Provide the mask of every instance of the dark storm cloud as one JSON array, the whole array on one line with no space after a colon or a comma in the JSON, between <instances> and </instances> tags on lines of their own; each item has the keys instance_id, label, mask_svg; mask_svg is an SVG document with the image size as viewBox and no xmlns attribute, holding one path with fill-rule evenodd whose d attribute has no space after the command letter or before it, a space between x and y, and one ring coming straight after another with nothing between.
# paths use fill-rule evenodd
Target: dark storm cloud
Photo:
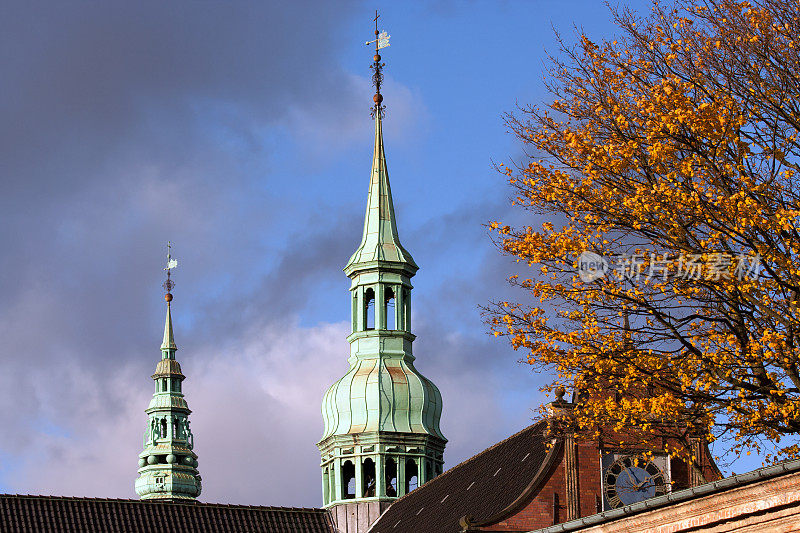
<instances>
[{"instance_id":1,"label":"dark storm cloud","mask_svg":"<svg viewBox=\"0 0 800 533\"><path fill-rule=\"evenodd\" d=\"M234 110L252 116L254 121L275 120L292 101L291 94L302 93L290 71L290 61L301 59L290 48L301 43L288 32L286 19L300 14L290 12L289 3L277 3L259 11L254 4L125 3L121 2L78 4L66 3L5 3L0 21L0 61L4 73L0 85L4 97L0 102L0 140L5 201L21 197L56 206L63 195L70 197L97 180L116 180L122 176L114 172L118 158L144 157L178 164L192 157L199 141L197 127L204 108L228 102Z\"/></svg>"},{"instance_id":2,"label":"dark storm cloud","mask_svg":"<svg viewBox=\"0 0 800 533\"><path fill-rule=\"evenodd\" d=\"M0 21L0 93L0 175L2 179L0 221L2 225L0 267L8 274L0 279L6 306L38 287L52 297L54 309L63 303L61 328L79 334L84 320L117 312L121 316L143 316L141 284L155 268L152 245L178 234L184 250L204 250L196 258L215 264L215 257L240 248L242 239L251 239L237 228L266 223L272 197L254 190L258 181L271 179L263 168L247 167L239 153L258 151L260 161L269 161L271 147L259 138L258 130L286 119L291 108L305 106L313 92L318 100L345 101L350 87L332 59L337 44L332 29L351 11L347 3L143 2L5 3ZM121 331L105 331L116 344L134 340ZM63 313L78 303L88 308L84 317ZM108 292L114 293L114 305L109 305Z\"/></svg>"},{"instance_id":3,"label":"dark storm cloud","mask_svg":"<svg viewBox=\"0 0 800 533\"><path fill-rule=\"evenodd\" d=\"M341 270L359 241L363 214L360 212L326 218L312 217L289 237L287 246L276 255L276 263L254 288L248 288L247 293L236 297L225 297L207 307L202 321L217 325L213 330L200 332L191 340L197 344L207 343L224 331L226 336L236 336L254 322L284 319L305 308L316 292L331 286L338 288L342 313L336 315L345 320L349 312L347 291L350 282Z\"/></svg>"},{"instance_id":4,"label":"dark storm cloud","mask_svg":"<svg viewBox=\"0 0 800 533\"><path fill-rule=\"evenodd\" d=\"M0 402L15 409L3 409L0 449L13 457L42 435L77 434L97 427L97 419L125 411L126 396L114 388L118 375L131 365L147 377L157 352L159 320L153 313L161 261L156 247L168 238L178 241L191 265L179 285L203 294L184 293L184 310L215 302L214 287L204 281L237 273L233 257L242 265L256 263L258 235L242 229L267 228L276 200L262 182L277 178L266 170L273 146L260 135L264 129L285 122L293 109L308 107L313 93L315 105L346 109L354 86L335 62L338 24L352 12L351 3L137 2L4 3L0 22L0 167L0 269L0 332L3 336ZM278 297L290 287L275 283L268 288ZM287 301L284 312L297 311L303 301ZM242 156L257 156L257 165Z\"/></svg>"},{"instance_id":5,"label":"dark storm cloud","mask_svg":"<svg viewBox=\"0 0 800 533\"><path fill-rule=\"evenodd\" d=\"M6 229L4 248L30 258L46 249L42 241L51 240L75 211L84 209L82 203L94 186L105 187L107 194L91 200L114 205L132 189L118 184L141 181L142 165L169 177L200 162L208 169L180 182L184 190L195 186L230 187L245 180L218 146L221 136L246 149L263 151L266 160L270 149L257 139L257 129L282 120L293 106L303 106L315 95L314 100L340 101L349 86L331 59L337 44L331 30L351 10L345 2L315 4L291 2L252 3L172 2L60 2L56 3L5 3L0 21L0 94L0 169L2 184L0 219ZM6 267L19 258L11 252L0 259ZM224 173L227 183L203 183Z\"/></svg>"}]
</instances>

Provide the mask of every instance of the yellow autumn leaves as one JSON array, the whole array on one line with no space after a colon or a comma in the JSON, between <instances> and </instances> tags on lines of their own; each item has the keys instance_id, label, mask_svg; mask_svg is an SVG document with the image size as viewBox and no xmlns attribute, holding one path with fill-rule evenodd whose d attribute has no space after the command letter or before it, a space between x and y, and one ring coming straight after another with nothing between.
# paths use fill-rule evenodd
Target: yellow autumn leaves
<instances>
[{"instance_id":1,"label":"yellow autumn leaves","mask_svg":"<svg viewBox=\"0 0 800 533\"><path fill-rule=\"evenodd\" d=\"M796 310L800 283L800 185L795 178L800 164L800 81L794 75L800 66L795 37L800 34L800 5L790 0L709 0L696 3L679 0L674 9L658 6L644 20L625 10L613 12L621 34L613 41L596 44L584 36L574 48L564 47L550 71L551 103L506 116L509 127L537 156L523 165L501 167L515 191L514 203L544 217L547 222L517 229L497 221L490 225L504 251L532 269L511 280L533 300L524 303L502 302L495 307L491 325L496 336L506 336L515 349L526 351L528 362L558 375L552 386L571 386L580 400L569 420L573 429L587 436L610 434L644 444L653 442L654 433L668 436L672 452L691 461L693 441L726 438L734 449L796 454L796 436L800 430L800 318ZM608 259L641 256L641 269L653 268L657 257L668 257L661 277L606 276L587 282L577 273L577 258L586 251ZM717 261L715 275L681 276L686 257L695 257L701 269ZM718 262L722 255L760 261L760 271L741 277L736 261Z\"/></svg>"}]
</instances>

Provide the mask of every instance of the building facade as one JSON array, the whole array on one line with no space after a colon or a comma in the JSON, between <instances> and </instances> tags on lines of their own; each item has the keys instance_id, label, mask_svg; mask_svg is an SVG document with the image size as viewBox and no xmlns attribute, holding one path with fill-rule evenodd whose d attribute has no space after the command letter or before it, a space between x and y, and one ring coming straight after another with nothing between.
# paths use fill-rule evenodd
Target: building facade
<instances>
[{"instance_id":1,"label":"building facade","mask_svg":"<svg viewBox=\"0 0 800 533\"><path fill-rule=\"evenodd\" d=\"M782 533L800 531L800 460L793 460L753 471L646 500L627 506L538 530L530 533L560 533L571 532L594 533L721 533L725 532L748 533Z\"/></svg>"}]
</instances>

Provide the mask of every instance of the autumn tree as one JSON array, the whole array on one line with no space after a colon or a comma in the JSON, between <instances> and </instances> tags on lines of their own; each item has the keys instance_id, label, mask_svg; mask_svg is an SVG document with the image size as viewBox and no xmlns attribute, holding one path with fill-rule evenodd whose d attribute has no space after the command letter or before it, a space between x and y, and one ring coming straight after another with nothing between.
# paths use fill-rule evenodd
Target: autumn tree
<instances>
[{"instance_id":1,"label":"autumn tree","mask_svg":"<svg viewBox=\"0 0 800 533\"><path fill-rule=\"evenodd\" d=\"M525 352L529 364L555 372L556 385L575 390L580 398L569 420L579 434L596 437L605 431L648 442L654 432L672 431L674 454L692 459L691 440L728 438L737 454L755 449L773 458L797 455L800 424L800 316L797 309L800 286L800 195L797 173L800 168L800 10L799 0L679 0L673 5L656 4L645 17L624 9L612 11L620 35L614 40L595 42L584 36L552 57L547 82L553 100L546 105L521 108L506 118L511 131L525 144L529 159L500 167L516 191L513 203L545 221L524 228L491 223L502 249L533 269L512 281L529 293L535 303L498 302L491 321L495 335L507 336L514 348Z\"/></svg>"}]
</instances>

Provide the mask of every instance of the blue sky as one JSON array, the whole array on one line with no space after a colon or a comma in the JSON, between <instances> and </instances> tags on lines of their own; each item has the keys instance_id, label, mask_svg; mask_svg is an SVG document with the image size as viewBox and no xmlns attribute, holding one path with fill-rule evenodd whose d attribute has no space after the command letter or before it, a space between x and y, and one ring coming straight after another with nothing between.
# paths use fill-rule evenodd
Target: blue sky
<instances>
[{"instance_id":1,"label":"blue sky","mask_svg":"<svg viewBox=\"0 0 800 533\"><path fill-rule=\"evenodd\" d=\"M508 207L509 190L491 164L523 156L522 149L505 130L501 114L546 100L543 83L546 50L556 52L554 27L571 43L578 26L597 39L614 33L608 9L599 2L530 0L494 2L87 2L5 4L0 22L0 62L3 68L0 131L2 253L0 379L0 492L134 497L133 486L164 317L161 285L165 241L171 240L180 265L175 274L175 332L204 484L202 500L263 505L319 506L320 501L317 441L323 429L319 406L324 390L346 371L349 281L340 270L360 240L372 150L370 50L373 10L381 9L381 27L393 36L385 52L385 144L401 239L422 269L413 281L416 366L441 388L445 404L442 427L449 440L445 466L451 466L527 425L543 398L537 389L547 378L531 372L503 342L488 336L478 308L492 300L517 297L504 280L518 269L490 243L484 224L495 219L535 224L539 221Z\"/></svg>"}]
</instances>

